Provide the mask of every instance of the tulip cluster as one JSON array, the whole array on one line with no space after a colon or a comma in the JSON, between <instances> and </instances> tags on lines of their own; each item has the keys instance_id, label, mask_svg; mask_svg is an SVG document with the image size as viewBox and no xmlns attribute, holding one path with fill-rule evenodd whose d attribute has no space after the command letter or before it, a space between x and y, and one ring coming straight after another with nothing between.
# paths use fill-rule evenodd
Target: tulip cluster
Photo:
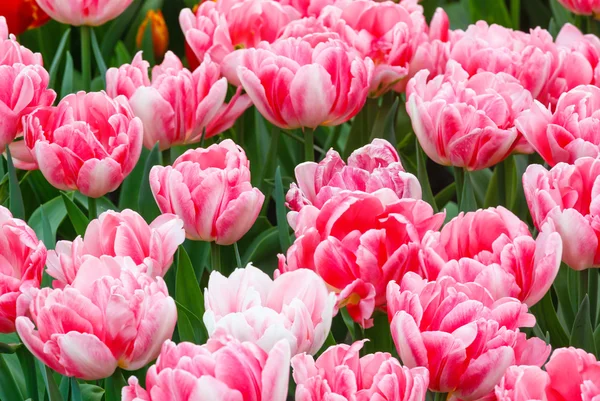
<instances>
[{"instance_id":1,"label":"tulip cluster","mask_svg":"<svg viewBox=\"0 0 600 401\"><path fill-rule=\"evenodd\" d=\"M600 254L600 39L567 22L552 33L540 27L524 32L481 21L455 30L442 7L426 17L426 7L417 0L209 0L178 14L188 60L168 50L168 28L161 11L126 0L25 0L0 6L0 35L0 152L6 151L7 166L0 156L0 204L0 233L0 333L16 336L23 346L0 343L1 385L9 389L28 386L34 375L26 371L31 356L68 380L71 398L104 383L107 400L120 391L123 401L423 401L431 399L453 401L600 401L600 293L598 289ZM81 27L75 42L82 45L75 64L69 51L59 101L52 87L69 33L48 73L40 55L19 44L15 36L50 19ZM598 17L599 2L557 0L574 13ZM2 354L17 350L24 380L7 371ZM429 181L443 182L452 166L456 181L435 192ZM122 65L127 41L144 50ZM55 375L46 372L43 381L52 400ZM121 42L118 31L134 19L137 23ZM106 31L92 30L126 12ZM112 41L118 42L118 55L107 57ZM38 400L37 387L22 398ZM295 142L305 144L303 158ZM30 18L18 19L26 8Z\"/></svg>"}]
</instances>

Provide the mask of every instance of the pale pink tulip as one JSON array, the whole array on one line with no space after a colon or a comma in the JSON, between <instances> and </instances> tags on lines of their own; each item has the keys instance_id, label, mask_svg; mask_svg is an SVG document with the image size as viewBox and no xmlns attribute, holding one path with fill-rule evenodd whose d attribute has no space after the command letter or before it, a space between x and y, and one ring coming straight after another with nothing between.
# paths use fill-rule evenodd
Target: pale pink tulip
<instances>
[{"instance_id":1,"label":"pale pink tulip","mask_svg":"<svg viewBox=\"0 0 600 401\"><path fill-rule=\"evenodd\" d=\"M35 293L29 309L30 317L18 317L16 323L17 331L25 346L41 361L61 374L88 380L96 380L110 376L117 367L127 370L137 370L156 358L164 341L171 338L177 319L177 312L174 300L168 296L167 287L161 278L154 279L126 266L134 263L130 259L105 257L97 258L89 256L81 266L72 285L61 289L44 288Z\"/></svg>"},{"instance_id":2,"label":"pale pink tulip","mask_svg":"<svg viewBox=\"0 0 600 401\"><path fill-rule=\"evenodd\" d=\"M314 354L322 347L330 330L336 297L330 293L322 279L315 273L306 269L302 269L280 275L274 280L260 270L250 264L243 269L236 269L227 279L218 272L211 273L205 295L205 303L206 311L203 319L210 337L226 339L229 335L239 340L252 342L268 352L274 347L279 340L286 340L290 345L291 355L302 353Z\"/></svg>"},{"instance_id":3,"label":"pale pink tulip","mask_svg":"<svg viewBox=\"0 0 600 401\"><path fill-rule=\"evenodd\" d=\"M25 312L27 296L21 295L33 288L39 288L42 278L42 274L46 260L47 252L46 248L42 242L38 240L33 230L22 220L13 218L9 210L0 205L0 333L10 333L15 331L15 319Z\"/></svg>"},{"instance_id":4,"label":"pale pink tulip","mask_svg":"<svg viewBox=\"0 0 600 401\"><path fill-rule=\"evenodd\" d=\"M4 40L8 39L9 35L9 31L6 18L4 16L0 16L0 40Z\"/></svg>"},{"instance_id":5,"label":"pale pink tulip","mask_svg":"<svg viewBox=\"0 0 600 401\"><path fill-rule=\"evenodd\" d=\"M154 166L150 173L150 184L156 202L163 213L173 213L183 220L187 237L194 240L213 241L221 245L230 245L239 240L251 228L259 214L265 198L259 189L251 187L249 162L242 148L237 146L232 140L228 139L205 149L201 148L188 151L176 159L172 167Z\"/></svg>"},{"instance_id":6,"label":"pale pink tulip","mask_svg":"<svg viewBox=\"0 0 600 401\"><path fill-rule=\"evenodd\" d=\"M289 129L305 127L313 129L320 125L334 126L346 122L359 112L366 100L373 71L373 62L369 59L364 59L356 54L341 41L333 39L315 44L301 38L286 38L278 41L271 45L264 41L256 48L240 50L227 56L224 60L223 73L232 82L241 84L260 113L269 121L280 128Z\"/></svg>"},{"instance_id":7,"label":"pale pink tulip","mask_svg":"<svg viewBox=\"0 0 600 401\"><path fill-rule=\"evenodd\" d=\"M343 191L326 201L320 210L311 205L304 206L298 214L296 224L296 240L287 252L287 258L280 255L280 272L306 268L316 271L338 295L338 308L346 306L351 317L364 327L370 327L372 323L371 317L376 307L384 310L386 303L385 293L387 283L392 280L400 280L407 271L420 271L417 259L420 242L427 231L440 229L445 217L443 213L435 214L430 205L423 201L414 199L400 199L390 188L383 188L372 193Z\"/></svg>"},{"instance_id":8,"label":"pale pink tulip","mask_svg":"<svg viewBox=\"0 0 600 401\"><path fill-rule=\"evenodd\" d=\"M523 184L526 198L534 223L539 229L547 225L558 232L562 236L563 246L562 260L572 268L576 270L582 270L592 267L600 267L600 160L586 157L575 161L574 165L559 163L549 171L539 165L530 165L523 176Z\"/></svg>"},{"instance_id":9,"label":"pale pink tulip","mask_svg":"<svg viewBox=\"0 0 600 401\"><path fill-rule=\"evenodd\" d=\"M521 86L515 78L505 73L480 72L471 77L461 66L453 61L449 61L445 75L435 77L428 82L429 71L419 71L409 82L407 89L408 102L406 107L411 119L414 131L423 149L431 159L440 164L465 168L469 170L478 170L489 167L501 161L509 155L516 145L518 135L514 120L520 112L530 107L532 100L531 94Z\"/></svg>"},{"instance_id":10,"label":"pale pink tulip","mask_svg":"<svg viewBox=\"0 0 600 401\"><path fill-rule=\"evenodd\" d=\"M197 345L184 342L177 345L170 341L165 342L156 363L149 368L146 377L146 390L141 387L137 378L133 376L129 379L129 385L122 389L122 401L259 401L286 401L289 378L290 353L288 343L282 340L276 344L270 352L266 352L252 343L242 343L233 339L225 343L211 340L205 345Z\"/></svg>"},{"instance_id":11,"label":"pale pink tulip","mask_svg":"<svg viewBox=\"0 0 600 401\"><path fill-rule=\"evenodd\" d=\"M45 178L55 187L62 190L78 190L86 196L97 198L117 189L128 174L132 171L140 156L142 144L143 129L141 120L134 116L125 97L118 97L113 100L103 92L79 93L66 96L56 107L40 108L28 115L24 124L24 135L26 143Z\"/></svg>"},{"instance_id":12,"label":"pale pink tulip","mask_svg":"<svg viewBox=\"0 0 600 401\"><path fill-rule=\"evenodd\" d=\"M185 239L185 232L183 228L183 222L173 214L164 214L158 217L149 225L144 220L137 212L127 209L121 212L108 211L103 213L96 219L91 221L87 228L83 238L79 236L73 241L61 241L57 242L55 249L49 252L47 263L47 273L56 280L53 284L54 288L63 288L67 285L72 284L87 254L98 258L103 255L129 257L138 265L143 264L148 269L147 273L152 277L163 276L173 263L173 257L178 247Z\"/></svg>"},{"instance_id":13,"label":"pale pink tulip","mask_svg":"<svg viewBox=\"0 0 600 401\"><path fill-rule=\"evenodd\" d=\"M496 207L458 215L442 228L440 232L430 232L424 237L420 258L424 270L430 280L435 280L439 277L450 276L462 283L475 282L488 289L495 299L510 297L516 298L530 306L538 302L550 288L559 270L562 254L562 243L560 235L548 227L539 234L537 241L533 239L526 224L510 211L502 207Z\"/></svg>"},{"instance_id":14,"label":"pale pink tulip","mask_svg":"<svg viewBox=\"0 0 600 401\"><path fill-rule=\"evenodd\" d=\"M516 348L531 347L545 355L535 359L542 365L550 351L540 339L525 340L518 327L532 327L535 323L535 317L527 312L527 306L513 298L502 298L495 301L486 288L475 283L460 284L450 277L442 277L437 281L428 282L414 273L407 273L400 285L390 281L387 290L388 315L391 321L391 331L399 356L407 367L427 367L430 375L430 391L451 392L457 398L465 401L476 400L490 393L503 376L507 368L517 362Z\"/></svg>"},{"instance_id":15,"label":"pale pink tulip","mask_svg":"<svg viewBox=\"0 0 600 401\"><path fill-rule=\"evenodd\" d=\"M2 122L0 125L0 149L4 150L4 148L14 140L23 131L21 118L39 107L51 106L56 97L56 93L52 89L48 89L49 77L48 72L40 65L12 64L14 65L0 65L0 118Z\"/></svg>"},{"instance_id":16,"label":"pale pink tulip","mask_svg":"<svg viewBox=\"0 0 600 401\"><path fill-rule=\"evenodd\" d=\"M401 365L398 360L393 357L388 353L380 353L370 354L360 357L359 352L365 341L359 341L351 345L341 344L329 348L315 361L312 356L303 354L292 357L293 376L297 385L295 397L295 401L347 401L351 400L362 401L425 401L429 380L429 375L426 369L419 367L411 369Z\"/></svg>"},{"instance_id":17,"label":"pale pink tulip","mask_svg":"<svg viewBox=\"0 0 600 401\"><path fill-rule=\"evenodd\" d=\"M133 0L36 0L41 9L53 19L62 23L77 26L83 25L96 26L102 25L118 16L131 4Z\"/></svg>"},{"instance_id":18,"label":"pale pink tulip","mask_svg":"<svg viewBox=\"0 0 600 401\"><path fill-rule=\"evenodd\" d=\"M558 0L564 7L576 14L585 15L595 15L600 14L600 1L596 0Z\"/></svg>"},{"instance_id":19,"label":"pale pink tulip","mask_svg":"<svg viewBox=\"0 0 600 401\"><path fill-rule=\"evenodd\" d=\"M597 126L600 122L600 88L592 85L586 85L577 87L561 95L555 108L550 109L536 101L531 105L531 109L524 112L517 119L515 124L535 149L549 165L553 166L560 162L572 163L578 158L587 156L594 157L599 156L600 140L600 130Z\"/></svg>"},{"instance_id":20,"label":"pale pink tulip","mask_svg":"<svg viewBox=\"0 0 600 401\"><path fill-rule=\"evenodd\" d=\"M594 71L594 83L598 84L598 65L600 62L600 40L596 35L590 34L585 35L575 26L567 22L561 29L556 38L555 42L558 47L562 47L578 53L585 57Z\"/></svg>"},{"instance_id":21,"label":"pale pink tulip","mask_svg":"<svg viewBox=\"0 0 600 401\"><path fill-rule=\"evenodd\" d=\"M150 150L157 142L161 151L174 146L200 142L204 131L207 139L230 128L238 117L250 106L250 100L247 95L241 95L240 87L228 103L225 102L227 91L227 80L221 77L220 67L207 56L199 67L192 72L184 68L178 57L169 51L165 56L163 63L153 68L151 83L148 77L148 63L142 59L141 52L137 54L131 64L109 69L107 73L107 89L110 96L124 95L129 98L134 114L142 120L144 127L144 146Z\"/></svg>"},{"instance_id":22,"label":"pale pink tulip","mask_svg":"<svg viewBox=\"0 0 600 401\"><path fill-rule=\"evenodd\" d=\"M241 2L236 0L225 0L217 2L204 2L200 4L195 14L189 9L181 10L179 21L187 42L198 59L202 60L206 54L210 55L216 62L220 63L226 55L237 49L252 48L257 46L262 41L273 42L277 39L280 31L290 22L301 17L300 12L290 5L270 0L249 0Z\"/></svg>"},{"instance_id":23,"label":"pale pink tulip","mask_svg":"<svg viewBox=\"0 0 600 401\"><path fill-rule=\"evenodd\" d=\"M395 148L384 139L374 139L372 143L356 150L349 156L347 164L343 161L338 153L332 149L328 151L326 157L319 163L305 162L298 165L295 169L297 183L292 183L286 197L287 205L293 211L287 214L293 229L295 226L295 220L298 212L306 205L312 205L319 209L334 195L344 190L361 191L371 193L382 188L391 188L399 198L406 198L421 199L421 187L416 177L409 173L405 172Z\"/></svg>"},{"instance_id":24,"label":"pale pink tulip","mask_svg":"<svg viewBox=\"0 0 600 401\"><path fill-rule=\"evenodd\" d=\"M42 55L39 53L34 53L26 47L20 45L13 34L7 37L0 36L0 65L8 65L10 66L15 64L34 65L43 65Z\"/></svg>"}]
</instances>

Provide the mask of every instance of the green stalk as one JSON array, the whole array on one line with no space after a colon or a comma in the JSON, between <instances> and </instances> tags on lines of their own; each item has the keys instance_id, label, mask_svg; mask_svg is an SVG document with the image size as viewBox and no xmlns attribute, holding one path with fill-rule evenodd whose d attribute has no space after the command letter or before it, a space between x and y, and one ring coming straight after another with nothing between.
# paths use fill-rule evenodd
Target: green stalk
<instances>
[{"instance_id":1,"label":"green stalk","mask_svg":"<svg viewBox=\"0 0 600 401\"><path fill-rule=\"evenodd\" d=\"M305 157L305 161L314 161L314 130L311 128L305 128L304 131L305 143L304 141Z\"/></svg>"},{"instance_id":2,"label":"green stalk","mask_svg":"<svg viewBox=\"0 0 600 401\"><path fill-rule=\"evenodd\" d=\"M236 241L233 245L236 259L237 267L242 268L242 263L238 246L238 244Z\"/></svg>"},{"instance_id":3,"label":"green stalk","mask_svg":"<svg viewBox=\"0 0 600 401\"><path fill-rule=\"evenodd\" d=\"M464 176L465 174L463 168L459 167L453 167L456 185L456 193L457 205L460 207L462 200L462 195L464 183Z\"/></svg>"},{"instance_id":4,"label":"green stalk","mask_svg":"<svg viewBox=\"0 0 600 401\"><path fill-rule=\"evenodd\" d=\"M82 78L83 84L83 88L85 91L89 91L91 86L91 28L88 26L81 26L80 29L81 53Z\"/></svg>"},{"instance_id":5,"label":"green stalk","mask_svg":"<svg viewBox=\"0 0 600 401\"><path fill-rule=\"evenodd\" d=\"M97 218L97 200L96 198L88 197L88 211L89 221L93 220Z\"/></svg>"},{"instance_id":6,"label":"green stalk","mask_svg":"<svg viewBox=\"0 0 600 401\"><path fill-rule=\"evenodd\" d=\"M511 0L510 5L511 3L510 12L512 21L513 29L515 30L519 30L520 26L520 17L521 1L519 0Z\"/></svg>"},{"instance_id":7,"label":"green stalk","mask_svg":"<svg viewBox=\"0 0 600 401\"><path fill-rule=\"evenodd\" d=\"M588 269L588 275L589 273L588 282L588 293L590 301L590 315L591 319L592 327L595 328L597 323L598 301L598 295L599 275L597 269Z\"/></svg>"},{"instance_id":8,"label":"green stalk","mask_svg":"<svg viewBox=\"0 0 600 401\"><path fill-rule=\"evenodd\" d=\"M222 272L221 271L221 252L220 245L216 244L216 242L212 242L210 243L211 249L211 259L212 271Z\"/></svg>"}]
</instances>

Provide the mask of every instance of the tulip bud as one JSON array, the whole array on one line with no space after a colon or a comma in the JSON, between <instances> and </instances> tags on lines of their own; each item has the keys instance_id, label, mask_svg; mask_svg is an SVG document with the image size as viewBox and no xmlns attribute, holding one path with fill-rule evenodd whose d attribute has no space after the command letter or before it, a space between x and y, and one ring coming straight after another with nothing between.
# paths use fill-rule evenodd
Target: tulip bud
<instances>
[{"instance_id":1,"label":"tulip bud","mask_svg":"<svg viewBox=\"0 0 600 401\"><path fill-rule=\"evenodd\" d=\"M147 13L145 18L139 27L136 37L136 43L138 48L142 48L142 43L148 23L151 23L151 29L153 48L155 58L158 59L162 58L168 49L169 37L168 29L162 13L160 10L149 10Z\"/></svg>"}]
</instances>

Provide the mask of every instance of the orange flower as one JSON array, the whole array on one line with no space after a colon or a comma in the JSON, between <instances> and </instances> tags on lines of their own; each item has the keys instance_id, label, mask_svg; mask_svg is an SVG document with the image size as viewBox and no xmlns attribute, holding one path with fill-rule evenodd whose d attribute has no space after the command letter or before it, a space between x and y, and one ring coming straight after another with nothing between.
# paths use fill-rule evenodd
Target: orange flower
<instances>
[{"instance_id":1,"label":"orange flower","mask_svg":"<svg viewBox=\"0 0 600 401\"><path fill-rule=\"evenodd\" d=\"M156 59L161 59L168 49L169 35L168 29L162 13L160 10L149 10L143 22L141 23L136 36L136 41L138 48L142 48L142 43L145 31L149 22L151 23L152 38L154 55Z\"/></svg>"},{"instance_id":2,"label":"orange flower","mask_svg":"<svg viewBox=\"0 0 600 401\"><path fill-rule=\"evenodd\" d=\"M41 26L49 20L49 16L44 11L40 9L35 0L6 0L4 1L0 1L0 15L2 15L6 18L10 33L18 35L29 29L32 29Z\"/></svg>"}]
</instances>

